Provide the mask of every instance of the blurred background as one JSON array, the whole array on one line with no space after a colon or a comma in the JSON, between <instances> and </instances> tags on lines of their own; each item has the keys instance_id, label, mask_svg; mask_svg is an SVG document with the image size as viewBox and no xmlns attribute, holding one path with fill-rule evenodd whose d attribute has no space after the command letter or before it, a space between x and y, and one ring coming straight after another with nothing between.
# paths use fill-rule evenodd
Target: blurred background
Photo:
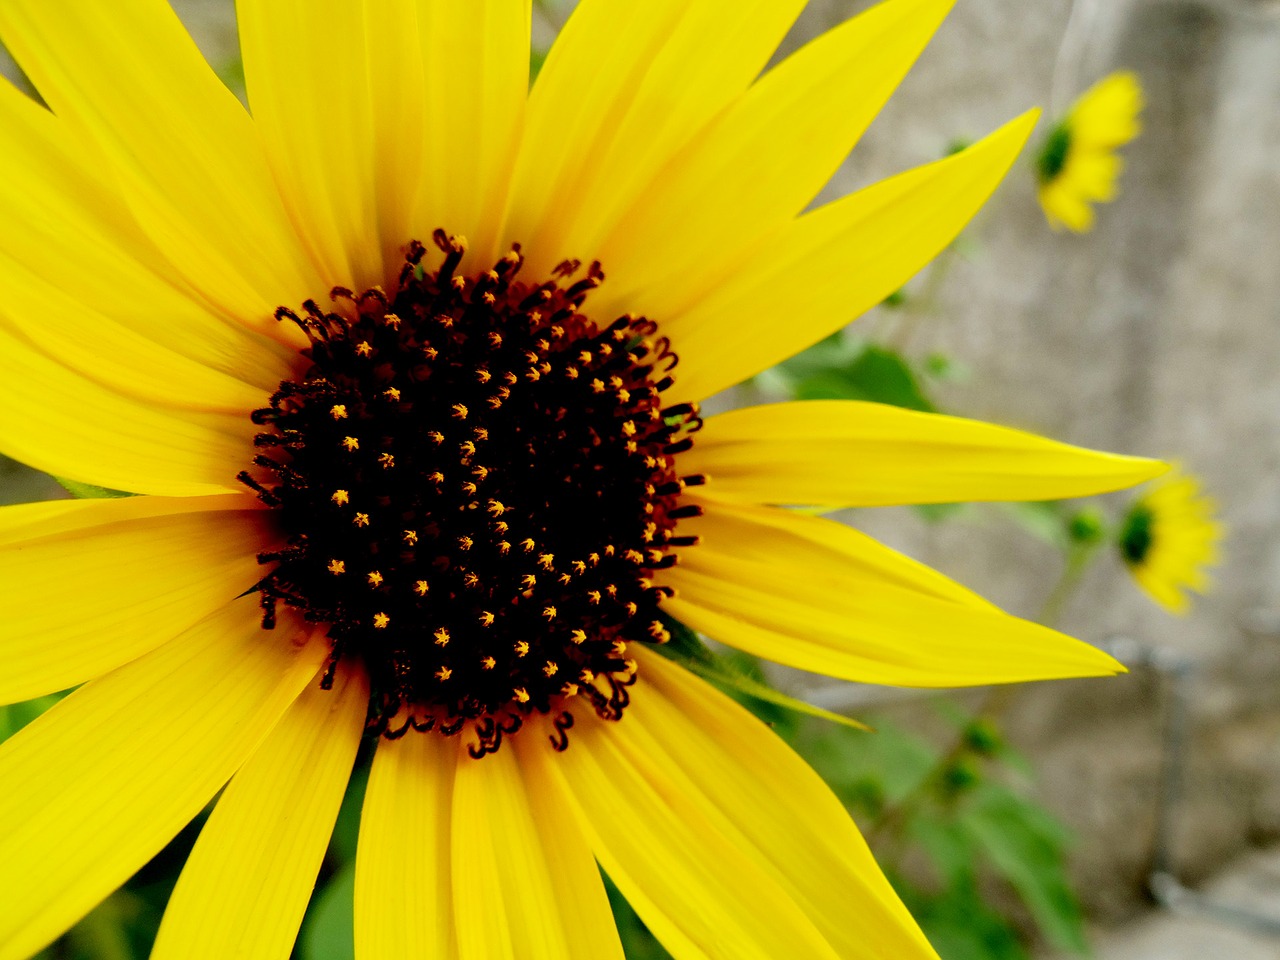
<instances>
[{"instance_id":1,"label":"blurred background","mask_svg":"<svg viewBox=\"0 0 1280 960\"><path fill-rule=\"evenodd\" d=\"M1176 617L1140 591L1110 544L1134 494L1019 511L994 505L930 511L889 508L847 514L850 522L1023 616L1039 617L1074 557L1090 553L1053 612L1058 628L1109 649L1132 667L1127 677L1026 686L995 703L982 691L951 697L866 689L798 675L768 674L785 691L824 708L874 721L880 734L828 731L772 718L808 749L858 817L947 960L1081 954L1080 915L1096 956L1121 960L1191 957L1280 958L1280 561L1280 1L1258 0L961 0L923 57L819 202L942 155L1036 104L1047 109L1031 147L980 218L935 267L799 364L740 387L724 404L801 395L864 395L1025 428L1077 444L1177 460L1214 497L1225 533L1212 588ZM1077 95L1117 69L1135 72L1146 94L1141 136L1121 149L1126 162L1115 202L1098 207L1095 227L1086 234L1051 230L1037 199L1037 152ZM172 0L206 55L233 88L240 84L232 0ZM1023 806L985 808L995 827L1017 821L1025 835L976 841L974 830L928 832L961 810L969 780L998 783ZM947 927L946 889L958 881L1000 921L972 943ZM812 0L782 55L872 4L859 0ZM0 503L67 495L53 480L0 460ZM572 0L547 0L538 10L534 46L546 49ZM338 957L313 918L298 949L308 958ZM126 957L71 938L49 956ZM947 871L980 852L994 869ZM1082 516L1102 519L1097 535L1072 529ZM866 380L870 347L885 362ZM321 880L327 890L342 878L338 863ZM0 71L19 78L6 57Z\"/></svg>"}]
</instances>

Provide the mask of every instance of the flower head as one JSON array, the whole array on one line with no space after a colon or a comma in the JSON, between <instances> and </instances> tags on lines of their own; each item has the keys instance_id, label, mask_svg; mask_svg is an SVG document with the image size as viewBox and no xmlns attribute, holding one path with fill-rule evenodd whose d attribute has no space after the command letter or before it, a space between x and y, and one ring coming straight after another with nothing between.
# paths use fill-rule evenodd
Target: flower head
<instances>
[{"instance_id":1,"label":"flower head","mask_svg":"<svg viewBox=\"0 0 1280 960\"><path fill-rule=\"evenodd\" d=\"M1077 99L1067 114L1052 130L1041 146L1037 161L1040 203L1050 224L1077 232L1087 232L1093 228L1094 216L1091 203L1111 202L1116 196L1116 185L1124 163L1115 150L1136 137L1140 131L1139 115L1143 106L1143 93L1137 75L1127 72L1117 72L1104 77Z\"/></svg>"},{"instance_id":2,"label":"flower head","mask_svg":"<svg viewBox=\"0 0 1280 960\"><path fill-rule=\"evenodd\" d=\"M1219 563L1219 547L1224 529L1216 519L1217 505L1213 499L1204 495L1198 478L1185 474L1178 474L1163 480L1135 501L1121 525L1117 539L1117 547L1124 563L1140 587L1158 604L1173 613L1186 614L1191 606L1186 590L1204 594L1211 587L1207 569Z\"/></svg>"},{"instance_id":3,"label":"flower head","mask_svg":"<svg viewBox=\"0 0 1280 960\"><path fill-rule=\"evenodd\" d=\"M1129 485L1160 472L1152 461L1095 453L985 424L863 403L787 403L701 418L701 400L818 340L891 293L954 237L1006 172L1035 118L1021 117L963 152L803 213L938 26L949 0L891 0L840 26L756 79L803 5L800 1L583 0L528 93L528 0L242 1L238 10L252 118L207 69L164 0L77 4L74 17L43 0L0 3L0 34L53 111L0 86L1 230L0 449L57 475L141 496L21 506L0 511L2 696L10 702L84 684L0 748L0 958L36 952L136 870L223 789L171 899L153 957L288 956L362 736L375 746L355 870L356 956L620 957L597 861L676 957L931 957L832 793L765 727L657 650L670 616L751 652L837 677L939 687L1111 673L1117 665L1092 647L1004 614L960 586L836 523L781 508L1072 496Z\"/></svg>"}]
</instances>

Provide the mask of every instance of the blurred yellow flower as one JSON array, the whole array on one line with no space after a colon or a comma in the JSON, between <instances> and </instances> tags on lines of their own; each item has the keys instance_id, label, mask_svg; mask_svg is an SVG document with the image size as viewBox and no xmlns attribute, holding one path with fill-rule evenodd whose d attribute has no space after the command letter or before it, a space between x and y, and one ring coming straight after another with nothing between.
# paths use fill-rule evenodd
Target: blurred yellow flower
<instances>
[{"instance_id":1,"label":"blurred yellow flower","mask_svg":"<svg viewBox=\"0 0 1280 960\"><path fill-rule=\"evenodd\" d=\"M1143 106L1143 93L1138 77L1130 72L1116 72L1105 77L1081 95L1043 143L1037 161L1040 203L1050 224L1056 229L1063 227L1076 232L1088 232L1094 225L1093 203L1110 202L1115 198L1123 161L1115 151L1140 133L1139 115Z\"/></svg>"},{"instance_id":2,"label":"blurred yellow flower","mask_svg":"<svg viewBox=\"0 0 1280 960\"><path fill-rule=\"evenodd\" d=\"M1156 603L1175 614L1185 614L1191 608L1187 590L1203 594L1212 586L1206 570L1219 562L1219 546L1224 530L1216 519L1217 505L1213 499L1203 494L1199 480L1192 475L1174 474L1154 487L1134 503L1121 525L1117 545L1123 560L1139 585Z\"/></svg>"},{"instance_id":3,"label":"blurred yellow flower","mask_svg":"<svg viewBox=\"0 0 1280 960\"><path fill-rule=\"evenodd\" d=\"M44 947L138 869L222 790L169 902L152 959L288 958L363 735L376 747L359 830L354 909L357 958L621 958L598 863L676 958L925 958L934 956L831 791L776 736L728 698L653 648L670 638L661 614L778 662L860 681L941 687L1111 673L1118 665L1094 648L1002 612L958 585L835 522L778 508L1067 497L1127 486L1160 472L1156 462L1091 452L986 424L863 403L784 403L701 419L699 402L828 335L899 287L957 235L1007 171L1035 120L1024 115L962 152L805 212L937 28L951 0L889 0L828 33L756 79L804 5L802 0L582 0L529 93L529 0L243 0L237 8L252 117L209 70L165 0L4 1L0 34L53 112L0 84L0 405L0 450L56 475L140 496L17 506L0 511L0 699L8 703L84 684L0 748L0 960L18 960Z\"/></svg>"}]
</instances>

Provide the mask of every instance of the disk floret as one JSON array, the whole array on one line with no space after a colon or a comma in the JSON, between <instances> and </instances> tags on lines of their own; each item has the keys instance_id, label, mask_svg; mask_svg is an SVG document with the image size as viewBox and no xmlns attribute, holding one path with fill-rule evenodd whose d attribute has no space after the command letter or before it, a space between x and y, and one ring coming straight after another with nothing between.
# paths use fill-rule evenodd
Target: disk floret
<instances>
[{"instance_id":1,"label":"disk floret","mask_svg":"<svg viewBox=\"0 0 1280 960\"><path fill-rule=\"evenodd\" d=\"M330 311L309 300L301 313L281 307L276 318L299 325L309 340L301 376L282 382L267 407L254 412L258 470L240 475L278 515L285 546L258 557L271 571L258 583L265 628L273 627L281 603L326 628L332 644L326 685L343 659L359 659L372 681L370 725L391 738L413 730L455 734L471 726L474 755L492 752L534 712L553 716L555 746L563 750L576 707L586 704L607 719L620 717L637 670L627 645L667 639L656 610L670 590L652 581L695 538L676 536L677 521L701 511L680 496L702 476L680 476L675 462L702 423L691 404L662 405L677 359L650 320L628 315L601 327L581 311L587 295L604 280L599 264L562 263L542 284L518 279L524 261L518 246L482 274L459 275L465 243L438 230L433 239L445 256L438 270L425 270L426 247L412 243L395 293L334 289Z\"/></svg>"}]
</instances>

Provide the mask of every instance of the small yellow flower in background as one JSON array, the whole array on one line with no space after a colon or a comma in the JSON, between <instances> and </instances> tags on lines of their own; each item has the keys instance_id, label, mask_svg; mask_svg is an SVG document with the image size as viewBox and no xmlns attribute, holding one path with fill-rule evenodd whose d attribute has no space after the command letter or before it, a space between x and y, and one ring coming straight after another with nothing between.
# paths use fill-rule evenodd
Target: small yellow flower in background
<instances>
[{"instance_id":1,"label":"small yellow flower in background","mask_svg":"<svg viewBox=\"0 0 1280 960\"><path fill-rule=\"evenodd\" d=\"M1219 563L1219 545L1223 536L1223 528L1216 518L1218 510L1216 502L1204 493L1197 477L1175 473L1145 493L1133 504L1121 525L1117 543L1122 559L1138 584L1156 603L1173 613L1186 614L1191 602L1186 591L1205 594L1212 585L1207 570Z\"/></svg>"},{"instance_id":2,"label":"small yellow flower in background","mask_svg":"<svg viewBox=\"0 0 1280 960\"><path fill-rule=\"evenodd\" d=\"M0 450L61 477L140 495L123 499L30 504L0 510L0 701L13 702L82 685L0 748L0 960L21 960L47 944L133 874L222 790L170 900L152 958L288 957L363 736L376 745L360 826L354 905L356 957L620 958L598 863L676 958L926 958L934 956L831 791L767 727L655 648L669 637L660 613L776 662L859 681L943 687L1113 673L1118 664L1085 644L1005 614L953 582L839 524L774 505L831 507L1069 497L1127 486L1161 472L1158 462L1092 452L977 422L856 402L785 403L701 418L700 401L821 339L898 288L960 232L1012 164L1036 118L1024 115L964 151L805 213L952 6L949 0L889 0L835 29L756 80L804 5L801 0L582 0L529 93L528 0L240 0L238 14L252 117L206 66L165 0L5 0L0 34L52 111L0 84Z\"/></svg>"},{"instance_id":3,"label":"small yellow flower in background","mask_svg":"<svg viewBox=\"0 0 1280 960\"><path fill-rule=\"evenodd\" d=\"M1143 92L1137 75L1129 72L1116 72L1105 77L1080 96L1042 144L1037 161L1040 203L1050 224L1056 229L1063 227L1076 232L1086 232L1092 229L1095 217L1091 204L1113 201L1124 162L1115 150L1137 137L1141 129L1139 115L1143 107Z\"/></svg>"}]
</instances>

